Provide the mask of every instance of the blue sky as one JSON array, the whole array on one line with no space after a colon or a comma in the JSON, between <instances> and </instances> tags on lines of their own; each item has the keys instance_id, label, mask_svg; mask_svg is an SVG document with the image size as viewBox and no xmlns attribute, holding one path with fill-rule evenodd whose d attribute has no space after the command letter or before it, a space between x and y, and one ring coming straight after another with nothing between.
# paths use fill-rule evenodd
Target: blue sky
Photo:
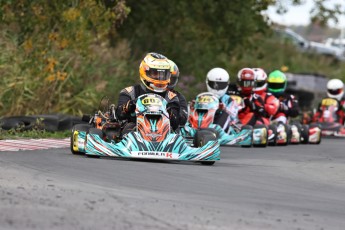
<instances>
[{"instance_id":1,"label":"blue sky","mask_svg":"<svg viewBox=\"0 0 345 230\"><path fill-rule=\"evenodd\" d=\"M305 0L306 3L300 6L291 6L286 14L282 15L279 15L275 12L276 8L274 7L269 7L267 13L273 22L276 22L285 25L308 25L310 22L310 10L313 6L313 0ZM327 3L330 7L331 6L335 4L340 4L342 5L344 10L345 10L345 0L328 0ZM344 15L340 18L340 22L336 25L334 24L330 24L330 26L339 28L341 27L345 27L345 15Z\"/></svg>"}]
</instances>

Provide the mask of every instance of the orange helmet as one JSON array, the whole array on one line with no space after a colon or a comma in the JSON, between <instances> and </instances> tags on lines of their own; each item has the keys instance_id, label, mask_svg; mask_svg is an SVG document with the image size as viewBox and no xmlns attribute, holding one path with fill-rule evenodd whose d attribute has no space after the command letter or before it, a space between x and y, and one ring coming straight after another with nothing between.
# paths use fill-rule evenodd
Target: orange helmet
<instances>
[{"instance_id":1,"label":"orange helmet","mask_svg":"<svg viewBox=\"0 0 345 230\"><path fill-rule=\"evenodd\" d=\"M168 58L163 55L156 53L148 53L142 61L139 67L140 78L145 87L151 91L158 92L158 93L166 91L168 85L170 81L171 71L171 65Z\"/></svg>"}]
</instances>

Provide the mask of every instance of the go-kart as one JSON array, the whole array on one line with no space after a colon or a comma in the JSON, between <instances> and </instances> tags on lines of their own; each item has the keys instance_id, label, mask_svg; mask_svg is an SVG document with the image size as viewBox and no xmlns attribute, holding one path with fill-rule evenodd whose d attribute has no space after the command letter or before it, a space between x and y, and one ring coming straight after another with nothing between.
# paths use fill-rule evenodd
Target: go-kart
<instances>
[{"instance_id":1,"label":"go-kart","mask_svg":"<svg viewBox=\"0 0 345 230\"><path fill-rule=\"evenodd\" d=\"M340 124L338 121L338 116L336 112L338 111L339 104L337 100L333 98L325 98L321 101L321 105L319 114L320 114L314 121L311 125L319 125L321 128L321 132L322 136L324 136L345 137L345 131L344 124Z\"/></svg>"},{"instance_id":2,"label":"go-kart","mask_svg":"<svg viewBox=\"0 0 345 230\"><path fill-rule=\"evenodd\" d=\"M78 130L78 127L74 127L72 135L71 142L74 151L82 152L91 157L109 156L111 157L130 158L165 160L190 161L196 161L206 165L211 165L220 159L220 151L218 141L213 133L206 131L198 131L195 135L193 148L182 136L171 131L169 116L166 108L167 104L166 100L160 96L155 94L146 94L139 97L136 102L136 126L134 130L124 134L121 133L118 138L113 139L106 135L103 130L96 127L91 127L86 131Z\"/></svg>"},{"instance_id":3,"label":"go-kart","mask_svg":"<svg viewBox=\"0 0 345 230\"><path fill-rule=\"evenodd\" d=\"M275 140L274 137L275 137L270 129L270 127L265 124L269 121L267 119L267 122L263 120L263 117L259 116L255 113L254 112L250 112L246 114L243 114L240 118L241 122L245 124L248 124L250 120L254 121L253 130L253 137L252 142L254 147L266 147L269 143L270 140ZM242 109L246 106L242 97L236 94L232 94L234 95L230 95L233 100L239 105L240 105L240 109ZM254 107L253 110L255 109Z\"/></svg>"},{"instance_id":4,"label":"go-kart","mask_svg":"<svg viewBox=\"0 0 345 230\"><path fill-rule=\"evenodd\" d=\"M197 131L206 130L210 131L215 133L219 141L220 145L240 145L246 147L250 147L252 144L252 126L246 126L240 127L233 122L227 112L222 110L218 116L223 116L224 119L216 119L218 120L222 120L221 123L227 123L227 130L225 131L219 123L218 125L215 117L220 105L219 100L214 94L208 92L197 94L195 101L189 106L189 115L187 124L181 128L181 134L187 138L194 137Z\"/></svg>"},{"instance_id":5,"label":"go-kart","mask_svg":"<svg viewBox=\"0 0 345 230\"><path fill-rule=\"evenodd\" d=\"M249 120L252 118L256 121L255 122L254 126L246 125L244 126L247 127L252 127L253 132L252 139L252 143L254 147L266 147L269 143L269 139L273 139L274 135L272 135L272 132L270 132L269 126L265 125L265 122L253 112L250 112L243 117L241 121L244 123L247 123L242 121ZM230 95L233 100L239 105L240 105L240 109L243 109L245 105L242 97L238 95Z\"/></svg>"},{"instance_id":6,"label":"go-kart","mask_svg":"<svg viewBox=\"0 0 345 230\"><path fill-rule=\"evenodd\" d=\"M316 124L306 125L307 124L302 124L299 122L294 121L290 124L291 130L291 134L290 143L293 144L320 144L322 139L321 134L321 130L320 125Z\"/></svg>"}]
</instances>

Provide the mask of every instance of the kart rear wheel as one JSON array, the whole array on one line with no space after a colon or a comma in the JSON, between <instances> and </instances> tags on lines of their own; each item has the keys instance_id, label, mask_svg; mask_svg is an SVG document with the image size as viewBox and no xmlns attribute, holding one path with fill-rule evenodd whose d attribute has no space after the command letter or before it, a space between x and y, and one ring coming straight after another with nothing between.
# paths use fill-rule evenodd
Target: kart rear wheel
<instances>
[{"instance_id":1,"label":"kart rear wheel","mask_svg":"<svg viewBox=\"0 0 345 230\"><path fill-rule=\"evenodd\" d=\"M217 140L216 133L213 132L209 130L198 130L195 136L195 145L193 146L200 147L201 147L208 143L210 141L215 141ZM216 162L214 161L201 161L201 164L204 165L212 165Z\"/></svg>"},{"instance_id":2,"label":"kart rear wheel","mask_svg":"<svg viewBox=\"0 0 345 230\"><path fill-rule=\"evenodd\" d=\"M300 144L301 142L301 138L302 126L301 124L297 122L294 122L290 125L289 125L291 129L291 135L290 144ZM297 142L292 142L293 134L293 127L296 127L297 129L297 130L299 137Z\"/></svg>"},{"instance_id":3,"label":"kart rear wheel","mask_svg":"<svg viewBox=\"0 0 345 230\"><path fill-rule=\"evenodd\" d=\"M73 154L77 155L81 155L85 153L75 150L77 148L73 148L76 147L78 145L77 141L79 141L75 139L75 131L88 132L91 127L91 125L87 124L77 124L73 126L71 135L70 144L70 149L72 153Z\"/></svg>"},{"instance_id":4,"label":"kart rear wheel","mask_svg":"<svg viewBox=\"0 0 345 230\"><path fill-rule=\"evenodd\" d=\"M291 127L289 125L282 123L278 123L278 126L282 126L284 127L284 131L286 136L285 139L286 137L286 142L280 142L279 145L282 146L287 146L290 142L292 134L291 131ZM281 136L282 134L280 133L278 134L276 134L280 136L280 138L282 138Z\"/></svg>"},{"instance_id":5,"label":"kart rear wheel","mask_svg":"<svg viewBox=\"0 0 345 230\"><path fill-rule=\"evenodd\" d=\"M301 142L299 143L304 144L308 144L309 140L309 126L307 125L302 125L301 128Z\"/></svg>"},{"instance_id":6,"label":"kart rear wheel","mask_svg":"<svg viewBox=\"0 0 345 230\"><path fill-rule=\"evenodd\" d=\"M311 124L309 128L309 130L315 128L319 128L321 131L321 126L318 124ZM315 142L308 142L311 144L320 144L321 142L321 138L322 136L320 132L319 139Z\"/></svg>"},{"instance_id":7,"label":"kart rear wheel","mask_svg":"<svg viewBox=\"0 0 345 230\"><path fill-rule=\"evenodd\" d=\"M94 128L90 128L88 133L91 134L95 134L102 138L103 140L104 136L103 131L100 129Z\"/></svg>"}]
</instances>

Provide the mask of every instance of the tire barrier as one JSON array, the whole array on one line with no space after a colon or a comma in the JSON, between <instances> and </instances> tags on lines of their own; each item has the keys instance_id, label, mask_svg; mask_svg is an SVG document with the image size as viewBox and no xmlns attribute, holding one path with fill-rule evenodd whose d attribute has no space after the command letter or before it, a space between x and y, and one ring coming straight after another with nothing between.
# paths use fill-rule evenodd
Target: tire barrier
<instances>
[{"instance_id":1,"label":"tire barrier","mask_svg":"<svg viewBox=\"0 0 345 230\"><path fill-rule=\"evenodd\" d=\"M50 131L52 132L57 131L62 131L71 129L75 124L83 124L88 122L82 121L81 117L59 114L50 114L46 115L41 115L23 116L19 116L5 117L0 119L0 126L2 130L19 129L25 131L34 129Z\"/></svg>"}]
</instances>

